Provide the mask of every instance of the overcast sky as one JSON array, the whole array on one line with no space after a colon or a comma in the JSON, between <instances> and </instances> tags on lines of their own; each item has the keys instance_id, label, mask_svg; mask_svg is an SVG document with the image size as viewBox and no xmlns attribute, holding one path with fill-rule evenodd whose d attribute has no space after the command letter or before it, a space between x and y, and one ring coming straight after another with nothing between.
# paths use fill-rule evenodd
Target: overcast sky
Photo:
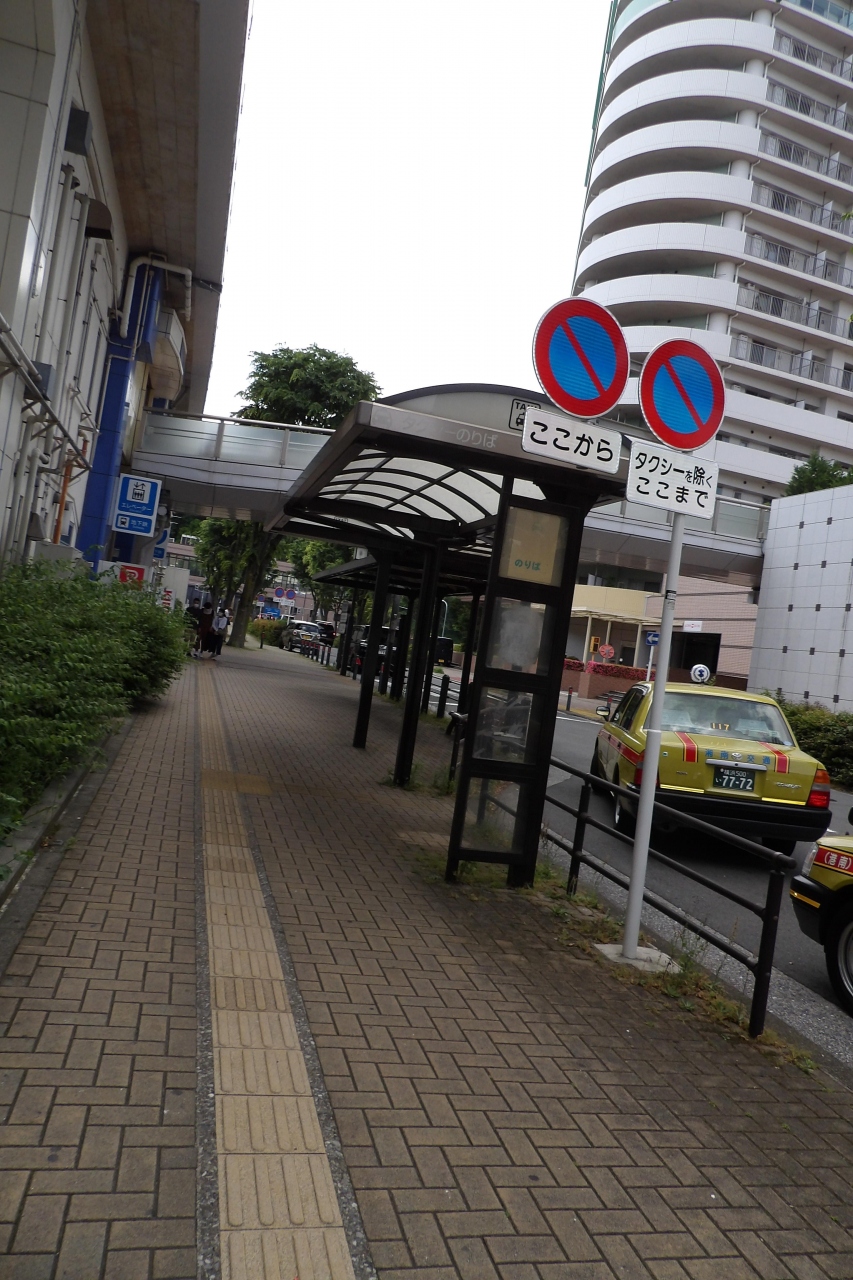
<instances>
[{"instance_id":1,"label":"overcast sky","mask_svg":"<svg viewBox=\"0 0 853 1280\"><path fill-rule=\"evenodd\" d=\"M227 414L240 407L252 350L315 343L348 354L376 376L386 394L438 383L475 380L535 387L530 352L534 325L546 307L571 291L593 112L609 3L605 0L432 0L427 5L384 0L254 0L220 316L207 410Z\"/></svg>"}]
</instances>

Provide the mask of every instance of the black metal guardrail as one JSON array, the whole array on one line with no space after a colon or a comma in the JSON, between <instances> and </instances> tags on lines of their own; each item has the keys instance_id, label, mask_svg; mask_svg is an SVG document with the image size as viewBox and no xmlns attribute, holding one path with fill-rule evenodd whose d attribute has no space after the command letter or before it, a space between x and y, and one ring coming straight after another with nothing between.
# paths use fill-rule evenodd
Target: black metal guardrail
<instances>
[{"instance_id":1,"label":"black metal guardrail","mask_svg":"<svg viewBox=\"0 0 853 1280\"><path fill-rule=\"evenodd\" d=\"M771 850L750 840L655 801L654 817L711 836L745 852L765 863L769 869L767 889L764 902L755 902L650 847L649 857L753 913L762 923L758 953L753 953L704 924L651 890L646 889L643 896L645 902L742 964L754 974L754 986L750 1010L749 1035L757 1038L764 1030L780 911L786 871L796 866L794 858ZM591 826L630 845L634 839L588 812L592 791L621 796L636 802L638 793L575 768L556 758L551 758L551 766L581 780L581 794L576 807L548 795L545 802L576 818L572 841L547 827L543 827L544 837L571 855L567 894L575 895L582 863L627 891L631 877L583 849L587 827Z\"/></svg>"}]
</instances>

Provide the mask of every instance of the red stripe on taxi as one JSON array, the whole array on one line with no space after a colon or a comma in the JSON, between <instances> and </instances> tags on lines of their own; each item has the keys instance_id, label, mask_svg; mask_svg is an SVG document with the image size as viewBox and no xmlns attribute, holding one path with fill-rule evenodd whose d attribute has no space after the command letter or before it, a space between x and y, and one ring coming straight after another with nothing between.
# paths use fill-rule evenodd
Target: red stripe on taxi
<instances>
[{"instance_id":1,"label":"red stripe on taxi","mask_svg":"<svg viewBox=\"0 0 853 1280\"><path fill-rule=\"evenodd\" d=\"M761 747L773 755L775 762L775 769L777 773L784 774L788 774L790 767L790 762L788 756L778 750L770 744L764 743L759 743Z\"/></svg>"},{"instance_id":2,"label":"red stripe on taxi","mask_svg":"<svg viewBox=\"0 0 853 1280\"><path fill-rule=\"evenodd\" d=\"M684 746L684 762L692 764L698 762L698 745L687 733L683 732L677 731L676 736L680 739Z\"/></svg>"},{"instance_id":3,"label":"red stripe on taxi","mask_svg":"<svg viewBox=\"0 0 853 1280\"><path fill-rule=\"evenodd\" d=\"M853 877L853 856L820 845L814 859L814 864L820 865L837 872Z\"/></svg>"}]
</instances>

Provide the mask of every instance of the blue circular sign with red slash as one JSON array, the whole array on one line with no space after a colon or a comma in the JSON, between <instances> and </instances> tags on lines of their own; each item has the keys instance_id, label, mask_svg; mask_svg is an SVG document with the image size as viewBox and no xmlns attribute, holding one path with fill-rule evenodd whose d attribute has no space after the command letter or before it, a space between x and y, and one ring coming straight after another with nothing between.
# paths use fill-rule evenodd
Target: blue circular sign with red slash
<instances>
[{"instance_id":1,"label":"blue circular sign with red slash","mask_svg":"<svg viewBox=\"0 0 853 1280\"><path fill-rule=\"evenodd\" d=\"M533 356L535 369L542 388L556 405L568 413L581 418L593 418L605 414L617 404L625 388L629 370L629 356L624 336L618 323L608 310L592 301L580 297L561 301L547 311L538 324L534 337Z\"/></svg>"},{"instance_id":2,"label":"blue circular sign with red slash","mask_svg":"<svg viewBox=\"0 0 853 1280\"><path fill-rule=\"evenodd\" d=\"M713 438L722 423L725 410L725 387L719 367L710 355L698 344L688 340L675 339L665 342L650 353L645 362L639 379L639 400L644 417L653 434L666 446L683 451L699 448Z\"/></svg>"}]
</instances>

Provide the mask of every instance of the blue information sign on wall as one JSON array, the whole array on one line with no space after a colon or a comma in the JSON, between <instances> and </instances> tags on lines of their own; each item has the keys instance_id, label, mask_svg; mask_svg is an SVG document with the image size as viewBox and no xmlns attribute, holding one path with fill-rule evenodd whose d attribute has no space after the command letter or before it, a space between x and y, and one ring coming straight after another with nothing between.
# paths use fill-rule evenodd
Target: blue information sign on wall
<instances>
[{"instance_id":1,"label":"blue information sign on wall","mask_svg":"<svg viewBox=\"0 0 853 1280\"><path fill-rule=\"evenodd\" d=\"M119 478L119 485L112 525L113 529L146 537L152 537L155 531L161 486L161 482L144 477L122 474Z\"/></svg>"}]
</instances>

